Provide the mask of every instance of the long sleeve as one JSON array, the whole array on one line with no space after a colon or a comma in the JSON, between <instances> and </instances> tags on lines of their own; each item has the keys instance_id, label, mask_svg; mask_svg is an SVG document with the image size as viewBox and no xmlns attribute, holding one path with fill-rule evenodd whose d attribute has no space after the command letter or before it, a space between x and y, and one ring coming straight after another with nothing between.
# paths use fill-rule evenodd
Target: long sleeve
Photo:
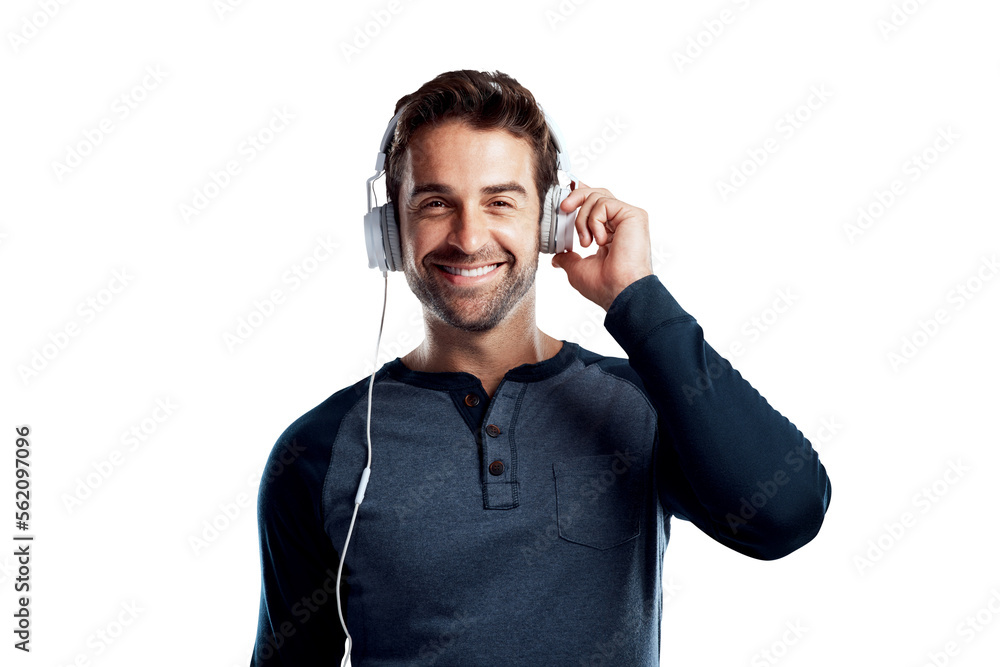
<instances>
[{"instance_id":1,"label":"long sleeve","mask_svg":"<svg viewBox=\"0 0 1000 667\"><path fill-rule=\"evenodd\" d=\"M283 435L276 444L268 460L258 495L258 522L262 575L259 621L251 667L327 665L338 664L344 650L345 636L338 617L335 593L339 556L322 528L320 505L317 497L325 468L309 450ZM346 600L346 588L341 586L341 597Z\"/></svg>"},{"instance_id":2,"label":"long sleeve","mask_svg":"<svg viewBox=\"0 0 1000 667\"><path fill-rule=\"evenodd\" d=\"M654 274L633 282L620 293L609 308L603 324L628 355L629 365L638 374L658 414L658 439L654 456L658 492L662 506L669 513L688 520L717 541L741 553L764 560L781 558L809 542L819 531L831 498L831 484L819 457L803 434L773 407L722 357L704 340L702 329L693 316L685 312Z\"/></svg>"}]
</instances>

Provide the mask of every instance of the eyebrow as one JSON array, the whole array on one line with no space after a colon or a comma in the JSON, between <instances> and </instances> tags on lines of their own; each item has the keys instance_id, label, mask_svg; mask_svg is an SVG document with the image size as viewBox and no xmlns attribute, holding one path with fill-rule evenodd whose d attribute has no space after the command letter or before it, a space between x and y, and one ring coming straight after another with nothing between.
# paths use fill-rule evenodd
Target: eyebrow
<instances>
[{"instance_id":1,"label":"eyebrow","mask_svg":"<svg viewBox=\"0 0 1000 667\"><path fill-rule=\"evenodd\" d=\"M517 182L507 182L507 183L485 186L480 190L481 194L486 195L499 194L509 192L519 193L523 197L527 198L528 194L525 188ZM417 184L410 190L410 199L415 198L417 195L427 193L438 193L446 195L450 195L454 194L454 190L447 185L436 183Z\"/></svg>"}]
</instances>

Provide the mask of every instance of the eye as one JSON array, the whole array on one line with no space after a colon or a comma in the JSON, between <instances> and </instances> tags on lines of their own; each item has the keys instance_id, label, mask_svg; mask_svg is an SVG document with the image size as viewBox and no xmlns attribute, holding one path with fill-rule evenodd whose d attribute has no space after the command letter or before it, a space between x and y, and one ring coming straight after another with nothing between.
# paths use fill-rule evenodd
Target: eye
<instances>
[{"instance_id":1,"label":"eye","mask_svg":"<svg viewBox=\"0 0 1000 667\"><path fill-rule=\"evenodd\" d=\"M496 200L490 203L493 204L500 204L506 207L512 207L510 203L504 200Z\"/></svg>"},{"instance_id":2,"label":"eye","mask_svg":"<svg viewBox=\"0 0 1000 667\"><path fill-rule=\"evenodd\" d=\"M438 199L432 199L424 204L421 208L435 207L434 204L440 204L443 206L444 204L445 203Z\"/></svg>"}]
</instances>

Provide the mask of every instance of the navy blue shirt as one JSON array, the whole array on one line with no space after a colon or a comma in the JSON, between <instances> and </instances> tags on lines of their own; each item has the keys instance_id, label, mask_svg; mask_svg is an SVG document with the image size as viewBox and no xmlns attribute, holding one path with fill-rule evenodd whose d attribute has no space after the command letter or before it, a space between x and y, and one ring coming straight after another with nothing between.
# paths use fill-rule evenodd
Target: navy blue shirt
<instances>
[{"instance_id":1,"label":"navy blue shirt","mask_svg":"<svg viewBox=\"0 0 1000 667\"><path fill-rule=\"evenodd\" d=\"M653 666L659 665L663 558L673 517L688 520L720 544L757 559L777 559L804 545L819 532L832 492L826 471L807 439L704 340L700 324L682 309L655 274L631 283L612 303L603 323L629 358L604 357L566 340L554 357L509 370L490 398L472 373L412 371L398 357L376 371L373 390L371 476L345 560L340 595L353 640L352 663L355 667L607 664ZM274 444L257 497L263 588L253 665L338 665L345 646L335 599L336 572L365 462L368 377L334 394L291 424Z\"/></svg>"}]
</instances>

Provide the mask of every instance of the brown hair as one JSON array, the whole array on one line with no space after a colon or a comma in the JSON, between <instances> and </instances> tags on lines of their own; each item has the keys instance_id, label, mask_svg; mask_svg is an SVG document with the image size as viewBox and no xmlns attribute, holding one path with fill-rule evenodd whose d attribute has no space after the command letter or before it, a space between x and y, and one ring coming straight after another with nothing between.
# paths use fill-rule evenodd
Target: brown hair
<instances>
[{"instance_id":1,"label":"brown hair","mask_svg":"<svg viewBox=\"0 0 1000 667\"><path fill-rule=\"evenodd\" d=\"M544 196L550 186L558 182L555 145L550 135L544 115L530 91L508 75L501 72L483 72L471 70L458 70L443 73L422 85L418 90L398 99L394 114L405 108L400 117L386 153L386 189L399 222L398 202L402 178L402 163L410 141L417 129L426 124L435 124L448 120L458 119L480 130L502 129L529 142L534 155L533 166L535 184L540 197Z\"/></svg>"}]
</instances>

